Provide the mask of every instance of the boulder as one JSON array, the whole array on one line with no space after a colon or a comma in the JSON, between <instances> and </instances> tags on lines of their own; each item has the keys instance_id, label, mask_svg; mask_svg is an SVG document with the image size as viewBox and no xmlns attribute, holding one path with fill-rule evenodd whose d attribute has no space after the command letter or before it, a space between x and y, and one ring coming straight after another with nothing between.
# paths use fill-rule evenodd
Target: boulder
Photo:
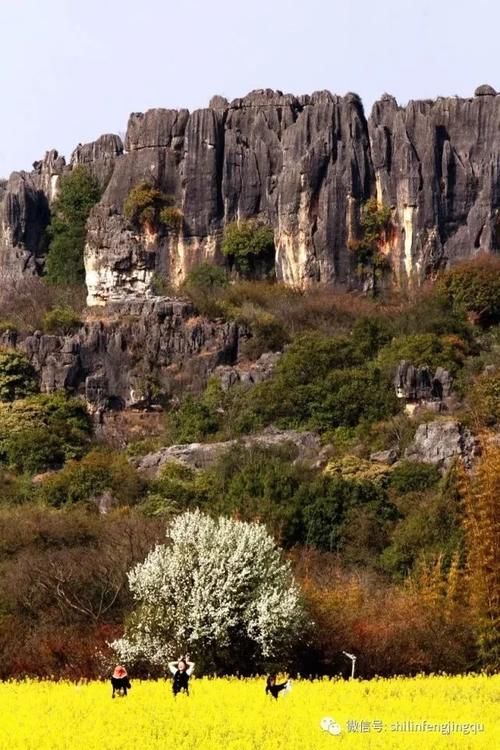
<instances>
[{"instance_id":1,"label":"boulder","mask_svg":"<svg viewBox=\"0 0 500 750\"><path fill-rule=\"evenodd\" d=\"M392 448L391 449L370 453L370 461L378 463L386 464L391 465L395 463L398 459L398 451Z\"/></svg>"},{"instance_id":2,"label":"boulder","mask_svg":"<svg viewBox=\"0 0 500 750\"><path fill-rule=\"evenodd\" d=\"M452 378L449 372L442 367L438 367L434 373L425 365L416 367L412 363L402 360L398 366L394 379L394 385L398 398L404 398L408 401L442 401L450 396L452 383Z\"/></svg>"},{"instance_id":3,"label":"boulder","mask_svg":"<svg viewBox=\"0 0 500 750\"><path fill-rule=\"evenodd\" d=\"M247 385L252 385L270 379L281 356L281 352L268 352L263 354L254 362L239 363L233 366L222 366L217 368L213 375L218 378L224 391L226 391L238 383L243 383Z\"/></svg>"},{"instance_id":4,"label":"boulder","mask_svg":"<svg viewBox=\"0 0 500 750\"><path fill-rule=\"evenodd\" d=\"M471 469L475 457L479 454L480 450L478 441L473 435L469 429L456 420L452 419L439 419L418 426L413 442L406 451L405 458L409 460L432 464L436 466L443 471L447 470L456 460L462 461L466 469Z\"/></svg>"},{"instance_id":5,"label":"boulder","mask_svg":"<svg viewBox=\"0 0 500 750\"><path fill-rule=\"evenodd\" d=\"M295 454L294 462L307 463L315 466L326 460L326 450L322 448L319 436L311 432L302 432L291 430L281 430L271 427L261 433L245 437L238 441L234 440L210 443L194 443L170 446L133 461L139 470L151 476L157 475L165 464L174 461L182 463L194 469L205 469L230 450L239 445L248 448L255 446L267 448L290 446Z\"/></svg>"}]
</instances>

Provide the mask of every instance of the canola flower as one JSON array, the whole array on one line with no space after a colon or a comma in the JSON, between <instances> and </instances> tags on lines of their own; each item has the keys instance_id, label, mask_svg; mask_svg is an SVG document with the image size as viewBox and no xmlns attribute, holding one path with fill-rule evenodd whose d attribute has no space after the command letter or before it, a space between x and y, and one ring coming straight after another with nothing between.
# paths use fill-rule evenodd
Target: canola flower
<instances>
[{"instance_id":1,"label":"canola flower","mask_svg":"<svg viewBox=\"0 0 500 750\"><path fill-rule=\"evenodd\" d=\"M0 684L0 749L5 750L116 750L126 748L196 750L319 750L330 748L353 748L438 750L442 749L500 748L500 676L465 676L454 677L438 676L350 681L294 681L291 692L275 701L264 694L264 679L193 679L190 697L180 696L174 699L169 681L133 681L133 687L127 698L111 700L110 684L105 682L81 683L39 681L7 682ZM330 733L325 727L332 726L323 719L333 719L341 733ZM428 726L439 726L445 731L431 731Z\"/></svg>"}]
</instances>

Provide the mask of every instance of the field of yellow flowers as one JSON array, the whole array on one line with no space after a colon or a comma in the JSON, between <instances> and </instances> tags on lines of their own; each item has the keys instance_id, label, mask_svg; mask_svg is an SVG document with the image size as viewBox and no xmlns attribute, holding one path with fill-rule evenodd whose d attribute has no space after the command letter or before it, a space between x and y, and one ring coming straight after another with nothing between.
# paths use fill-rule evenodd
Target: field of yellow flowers
<instances>
[{"instance_id":1,"label":"field of yellow flowers","mask_svg":"<svg viewBox=\"0 0 500 750\"><path fill-rule=\"evenodd\" d=\"M77 684L45 681L6 682L0 684L0 748L7 750L99 750L175 748L179 750L318 750L325 748L367 748L437 750L441 748L500 748L500 675L447 677L440 676L364 681L293 681L291 691L275 701L264 694L264 680L210 679L192 679L191 696L172 697L170 683L163 681L134 682L128 697L112 700L108 683Z\"/></svg>"}]
</instances>

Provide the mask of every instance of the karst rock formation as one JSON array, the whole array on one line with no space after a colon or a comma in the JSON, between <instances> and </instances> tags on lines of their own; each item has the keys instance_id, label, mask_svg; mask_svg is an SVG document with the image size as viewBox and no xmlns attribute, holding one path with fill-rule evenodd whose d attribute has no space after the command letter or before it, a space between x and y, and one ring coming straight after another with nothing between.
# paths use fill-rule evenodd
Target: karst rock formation
<instances>
[{"instance_id":1,"label":"karst rock formation","mask_svg":"<svg viewBox=\"0 0 500 750\"><path fill-rule=\"evenodd\" d=\"M89 305L100 305L117 298L151 295L156 276L177 284L200 262L222 262L221 243L225 224L250 217L271 225L274 231L276 277L300 288L320 283L353 288L359 283L349 243L358 236L361 206L372 196L392 210L391 229L380 249L387 257L391 283L402 287L419 283L441 268L479 253L500 251L500 96L489 86L480 86L472 98L439 98L434 101L411 101L403 108L388 94L375 103L368 121L358 95L335 96L326 90L301 97L270 90L259 90L231 102L215 96L207 108L194 111L157 109L131 114L124 143L115 135L103 135L94 143L77 146L68 164L53 150L29 172L14 173L0 184L0 274L41 273L46 247L45 231L60 176L78 164L87 164L105 191L88 220L85 262ZM172 197L183 218L179 231L140 231L126 219L122 210L130 189L145 180Z\"/></svg>"}]
</instances>

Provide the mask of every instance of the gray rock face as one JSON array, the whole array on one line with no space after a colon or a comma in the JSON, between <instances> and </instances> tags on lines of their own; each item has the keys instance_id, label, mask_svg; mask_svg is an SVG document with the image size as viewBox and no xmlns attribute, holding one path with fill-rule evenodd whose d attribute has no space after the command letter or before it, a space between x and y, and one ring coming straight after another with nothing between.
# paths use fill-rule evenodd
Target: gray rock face
<instances>
[{"instance_id":1,"label":"gray rock face","mask_svg":"<svg viewBox=\"0 0 500 750\"><path fill-rule=\"evenodd\" d=\"M487 84L484 84L478 87L477 87L474 93L475 96L496 96L497 94L496 90L492 86Z\"/></svg>"},{"instance_id":2,"label":"gray rock face","mask_svg":"<svg viewBox=\"0 0 500 750\"><path fill-rule=\"evenodd\" d=\"M408 401L429 401L433 400L440 401L449 397L451 392L452 380L450 373L442 367L438 367L434 373L426 366L415 367L414 365L406 361L401 361L397 369L394 380L394 384L398 398L404 398Z\"/></svg>"},{"instance_id":3,"label":"gray rock face","mask_svg":"<svg viewBox=\"0 0 500 750\"><path fill-rule=\"evenodd\" d=\"M44 231L60 174L80 163L88 165L106 191L89 219L85 262L90 304L102 304L116 297L152 294L155 273L177 285L200 262L222 262L221 243L224 226L235 219L253 218L269 223L274 231L276 276L284 282L303 287L320 282L358 288L363 285L349 242L359 237L360 210L371 195L392 209L392 228L378 249L388 258L390 270L383 283L417 284L445 266L478 253L500 251L500 98L491 86L482 85L470 99L440 98L435 101L412 101L403 108L387 93L375 105L367 122L359 96L351 93L341 97L324 90L300 97L265 88L229 102L221 96L213 97L208 108L195 111L160 109L130 115L124 149L118 136L106 135L75 150L68 167L53 151L28 174L15 174L1 190L0 271L34 272L42 266ZM139 232L123 217L123 206L130 189L145 179L173 197L183 216L181 231L151 230Z\"/></svg>"},{"instance_id":4,"label":"gray rock face","mask_svg":"<svg viewBox=\"0 0 500 750\"><path fill-rule=\"evenodd\" d=\"M367 126L360 100L355 96L339 97L323 92L300 98L264 89L227 104L220 96L212 100L210 108L193 112L156 110L130 116L125 146L128 152L118 159L105 195L90 219L86 259L89 304L104 304L116 291L149 294L155 270L175 283L180 282L191 268L203 261L221 261L220 246L224 224L238 218L255 218L271 223L275 232L277 278L303 286L316 281L346 281L351 270L346 242L355 221L356 203L369 197L373 182ZM147 179L167 194L173 195L184 216L180 235L171 236L161 232L140 237L122 217L123 204L132 186Z\"/></svg>"},{"instance_id":5,"label":"gray rock face","mask_svg":"<svg viewBox=\"0 0 500 750\"><path fill-rule=\"evenodd\" d=\"M50 205L56 195L58 179L66 167L64 158L58 156L58 152L54 150L46 153L44 159L34 163L32 172L13 172L0 194L0 274L16 276L39 273L42 267L46 248L45 230L50 220Z\"/></svg>"},{"instance_id":6,"label":"gray rock face","mask_svg":"<svg viewBox=\"0 0 500 750\"><path fill-rule=\"evenodd\" d=\"M375 452L370 455L370 461L377 463L392 465L396 462L398 458L398 454L397 450L393 449L386 450Z\"/></svg>"},{"instance_id":7,"label":"gray rock face","mask_svg":"<svg viewBox=\"0 0 500 750\"><path fill-rule=\"evenodd\" d=\"M376 104L367 123L359 97L352 93L340 98L325 91L299 97L264 89L228 103L223 97L213 97L209 109L196 111L153 110L130 117L126 141L127 154L119 158L103 201L91 219L86 258L90 304L101 304L116 292L149 294L155 271L176 283L182 280L191 267L203 261L219 261L223 226L236 218L252 217L269 222L274 227L277 278L302 287L315 282L359 285L349 242L358 232L361 205L371 194L393 209L393 229L381 250L390 259L393 279L398 285L415 284L447 264L483 251L498 250L498 233L495 228L500 209L500 99L490 87L480 87L474 99L442 99L410 103L403 109L387 94ZM122 215L123 203L132 185L146 178L174 197L185 218L179 236L134 234Z\"/></svg>"},{"instance_id":8,"label":"gray rock face","mask_svg":"<svg viewBox=\"0 0 500 750\"><path fill-rule=\"evenodd\" d=\"M235 440L212 443L194 443L167 447L156 452L145 456L135 462L138 469L151 476L157 475L165 464L175 461L183 463L194 469L202 469L206 468L231 449L239 445L248 448L255 446L267 448L290 446L294 449L295 455L294 461L302 463L316 464L321 463L324 452L317 434L310 432L300 432L292 430L279 430L275 428L268 428L265 432L243 438L239 442Z\"/></svg>"},{"instance_id":9,"label":"gray rock face","mask_svg":"<svg viewBox=\"0 0 500 750\"><path fill-rule=\"evenodd\" d=\"M471 468L475 457L480 453L479 444L468 428L464 427L460 422L452 419L444 420L438 420L419 425L416 432L414 440L407 450L405 456L409 460L433 464L444 471L450 467L455 460L460 459L467 470Z\"/></svg>"},{"instance_id":10,"label":"gray rock face","mask_svg":"<svg viewBox=\"0 0 500 750\"><path fill-rule=\"evenodd\" d=\"M10 274L16 276L42 272L47 245L45 231L50 219L50 208L57 195L60 176L68 172L77 164L84 164L88 167L103 189L112 173L116 157L122 153L123 147L120 138L114 135L104 135L95 142L78 146L73 153L69 167L56 150L48 151L43 159L34 163L32 172L14 172L0 189L0 271L2 275Z\"/></svg>"},{"instance_id":11,"label":"gray rock face","mask_svg":"<svg viewBox=\"0 0 500 750\"><path fill-rule=\"evenodd\" d=\"M61 389L84 395L92 408L98 413L106 408L117 409L154 403L158 392L169 398L186 391L199 391L205 386L208 376L220 365L235 362L238 344L238 327L233 324L214 324L197 316L192 305L187 301L158 298L148 301L131 299L126 302L110 306L107 316L100 320L89 321L76 334L69 336L46 335L36 332L32 335L17 339L10 332L4 343L24 351L40 375L42 392L50 392Z\"/></svg>"},{"instance_id":12,"label":"gray rock face","mask_svg":"<svg viewBox=\"0 0 500 750\"><path fill-rule=\"evenodd\" d=\"M102 189L105 188L112 174L117 157L123 153L123 145L119 136L114 134L107 134L100 137L94 142L82 145L78 145L71 155L70 166L71 169L78 165L86 166L90 171L98 182Z\"/></svg>"},{"instance_id":13,"label":"gray rock face","mask_svg":"<svg viewBox=\"0 0 500 750\"><path fill-rule=\"evenodd\" d=\"M282 355L281 352L268 352L263 354L254 362L232 366L221 366L216 369L214 374L220 381L223 390L227 391L236 384L241 383L247 385L251 385L262 382L271 378L277 363Z\"/></svg>"},{"instance_id":14,"label":"gray rock face","mask_svg":"<svg viewBox=\"0 0 500 750\"><path fill-rule=\"evenodd\" d=\"M480 95L473 99L441 98L435 101L414 101L401 109L394 99L387 98L375 104L369 122L369 128L377 198L393 208L393 218L396 230L387 248L395 274L402 285L434 274L437 269L483 251L498 251L498 233L496 229L500 207L500 97Z\"/></svg>"}]
</instances>

